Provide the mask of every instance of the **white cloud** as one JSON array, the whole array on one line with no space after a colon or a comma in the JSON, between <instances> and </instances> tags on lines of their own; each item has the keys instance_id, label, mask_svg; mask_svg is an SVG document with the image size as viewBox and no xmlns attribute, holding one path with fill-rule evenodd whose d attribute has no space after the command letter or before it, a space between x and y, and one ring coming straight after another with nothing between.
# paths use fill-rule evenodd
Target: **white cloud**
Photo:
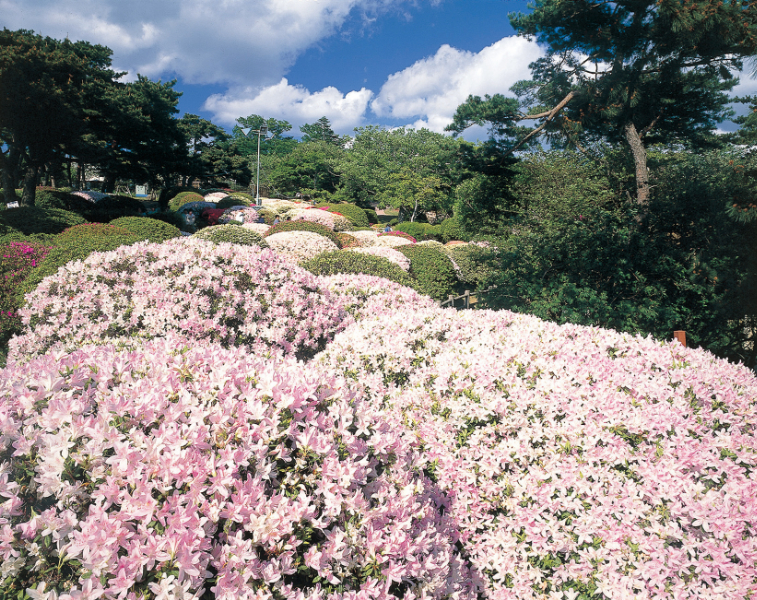
<instances>
[{"instance_id":1,"label":"white cloud","mask_svg":"<svg viewBox=\"0 0 757 600\"><path fill-rule=\"evenodd\" d=\"M302 52L319 41L338 32L353 11L361 12L366 21L383 10L413 0L128 0L0 0L3 26L12 29L32 29L43 35L59 39L85 40L107 46L113 50L113 63L116 68L130 72L130 78L134 78L137 72L154 79L179 75L188 83L227 83L231 85L270 85L279 80Z\"/></svg>"},{"instance_id":2,"label":"white cloud","mask_svg":"<svg viewBox=\"0 0 757 600\"><path fill-rule=\"evenodd\" d=\"M414 126L424 126L434 131L442 131L451 121L457 106L464 102L468 95L479 95L501 93L506 94L515 81L531 78L528 65L544 54L536 44L519 37L506 37L476 53L458 50L445 44L432 56L419 61L404 70L390 76L370 106L377 116L398 119L415 119Z\"/></svg>"},{"instance_id":3,"label":"white cloud","mask_svg":"<svg viewBox=\"0 0 757 600\"><path fill-rule=\"evenodd\" d=\"M293 133L297 135L298 126L316 121L324 115L328 118L334 130L341 133L351 133L353 128L362 124L369 102L373 95L371 91L364 88L343 94L334 87L328 87L313 93L301 86L290 85L285 77L276 84L257 91L248 88L232 90L224 94L217 94L208 98L203 108L214 113L213 121L223 125L233 125L237 118L257 114L289 121L293 126Z\"/></svg>"}]
</instances>

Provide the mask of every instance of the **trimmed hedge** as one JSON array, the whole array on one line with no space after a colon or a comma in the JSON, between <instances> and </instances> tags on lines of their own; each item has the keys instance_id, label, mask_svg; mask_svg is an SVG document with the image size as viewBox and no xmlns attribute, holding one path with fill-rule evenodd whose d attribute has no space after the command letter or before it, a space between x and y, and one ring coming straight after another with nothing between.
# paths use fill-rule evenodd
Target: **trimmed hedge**
<instances>
[{"instance_id":1,"label":"trimmed hedge","mask_svg":"<svg viewBox=\"0 0 757 600\"><path fill-rule=\"evenodd\" d=\"M251 206L255 203L246 198L237 196L229 196L222 199L216 203L217 208L221 209L230 208L236 206Z\"/></svg>"},{"instance_id":2,"label":"trimmed hedge","mask_svg":"<svg viewBox=\"0 0 757 600\"><path fill-rule=\"evenodd\" d=\"M414 244L401 246L396 249L410 259L410 274L416 279L416 289L421 293L425 294L438 301L444 300L450 295L455 295L457 279L454 267L449 257L441 250L432 246L421 246Z\"/></svg>"},{"instance_id":3,"label":"trimmed hedge","mask_svg":"<svg viewBox=\"0 0 757 600\"><path fill-rule=\"evenodd\" d=\"M330 212L335 212L339 213L348 219L354 226L361 227L370 227L370 222L366 214L365 210L353 204L346 203L342 204L326 203L319 203L315 206L319 207L328 208Z\"/></svg>"},{"instance_id":4,"label":"trimmed hedge","mask_svg":"<svg viewBox=\"0 0 757 600\"><path fill-rule=\"evenodd\" d=\"M356 252L333 251L323 253L299 265L316 275L357 274L364 274L382 277L413 289L417 289L414 281L402 268L385 258Z\"/></svg>"},{"instance_id":5,"label":"trimmed hedge","mask_svg":"<svg viewBox=\"0 0 757 600\"><path fill-rule=\"evenodd\" d=\"M122 217L110 222L110 225L120 227L131 233L138 235L142 239L157 243L181 236L181 232L179 228L173 225L154 218L142 217Z\"/></svg>"},{"instance_id":6,"label":"trimmed hedge","mask_svg":"<svg viewBox=\"0 0 757 600\"><path fill-rule=\"evenodd\" d=\"M84 223L67 229L54 238L55 245L68 243L73 240L95 237L104 237L117 236L122 237L131 235L130 231L124 228L109 224L99 223Z\"/></svg>"},{"instance_id":7,"label":"trimmed hedge","mask_svg":"<svg viewBox=\"0 0 757 600\"><path fill-rule=\"evenodd\" d=\"M18 208L8 209L0 213L0 222L6 229L0 228L0 234L4 235L16 231L24 235L41 234L58 234L72 226L87 222L83 217L73 212L61 209L52 208L28 207L24 206Z\"/></svg>"},{"instance_id":8,"label":"trimmed hedge","mask_svg":"<svg viewBox=\"0 0 757 600\"><path fill-rule=\"evenodd\" d=\"M257 212L259 216L263 217L264 221L267 225L272 226L275 219L277 213L267 209L262 209Z\"/></svg>"},{"instance_id":9,"label":"trimmed hedge","mask_svg":"<svg viewBox=\"0 0 757 600\"><path fill-rule=\"evenodd\" d=\"M52 245L57 234L39 233L25 235L21 232L5 228L6 233L0 234L0 245L4 245L13 242L25 242L31 244L39 243L47 245Z\"/></svg>"},{"instance_id":10,"label":"trimmed hedge","mask_svg":"<svg viewBox=\"0 0 757 600\"><path fill-rule=\"evenodd\" d=\"M176 211L185 204L192 202L200 202L204 201L204 197L196 192L181 192L169 200L168 207L169 211Z\"/></svg>"},{"instance_id":11,"label":"trimmed hedge","mask_svg":"<svg viewBox=\"0 0 757 600\"><path fill-rule=\"evenodd\" d=\"M151 214L146 216L145 218L152 219L172 225L181 231L185 224L183 219L178 213L170 211L165 211Z\"/></svg>"},{"instance_id":12,"label":"trimmed hedge","mask_svg":"<svg viewBox=\"0 0 757 600\"><path fill-rule=\"evenodd\" d=\"M452 217L443 221L440 226L441 230L442 241L445 243L456 240L466 241L470 238L464 234L460 223L456 217Z\"/></svg>"},{"instance_id":13,"label":"trimmed hedge","mask_svg":"<svg viewBox=\"0 0 757 600\"><path fill-rule=\"evenodd\" d=\"M363 209L370 224L378 224L379 222L378 216L375 210L365 208Z\"/></svg>"},{"instance_id":14,"label":"trimmed hedge","mask_svg":"<svg viewBox=\"0 0 757 600\"><path fill-rule=\"evenodd\" d=\"M340 241L340 247L344 249L354 247L360 247L361 245L359 240L353 236L347 233L337 232L336 234Z\"/></svg>"},{"instance_id":15,"label":"trimmed hedge","mask_svg":"<svg viewBox=\"0 0 757 600\"><path fill-rule=\"evenodd\" d=\"M401 222L394 227L395 230L404 232L418 240L434 240L441 241L443 235L442 230L440 225L432 225L427 223L411 222Z\"/></svg>"},{"instance_id":16,"label":"trimmed hedge","mask_svg":"<svg viewBox=\"0 0 757 600\"><path fill-rule=\"evenodd\" d=\"M140 237L134 234L120 235L91 236L65 239L57 242L37 268L33 270L29 276L18 289L20 306L24 304L24 295L34 290L45 277L55 274L60 267L72 261L84 259L92 253L97 251L102 252L113 250L123 245L129 245L140 241Z\"/></svg>"},{"instance_id":17,"label":"trimmed hedge","mask_svg":"<svg viewBox=\"0 0 757 600\"><path fill-rule=\"evenodd\" d=\"M326 237L332 241L338 248L342 248L341 240L337 234L326 226L302 220L296 221L282 221L277 225L270 228L265 237L279 233L290 231L309 231Z\"/></svg>"},{"instance_id":18,"label":"trimmed hedge","mask_svg":"<svg viewBox=\"0 0 757 600\"><path fill-rule=\"evenodd\" d=\"M251 230L237 225L227 224L208 227L200 231L192 236L202 239L208 240L217 243L225 242L250 246L258 246L262 248L269 248L270 246L261 235Z\"/></svg>"}]
</instances>

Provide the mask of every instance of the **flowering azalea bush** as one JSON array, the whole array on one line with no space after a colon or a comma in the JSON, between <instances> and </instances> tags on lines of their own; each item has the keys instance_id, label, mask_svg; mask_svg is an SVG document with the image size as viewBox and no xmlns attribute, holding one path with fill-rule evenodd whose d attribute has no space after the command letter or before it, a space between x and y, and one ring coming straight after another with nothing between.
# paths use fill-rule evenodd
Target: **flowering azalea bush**
<instances>
[{"instance_id":1,"label":"flowering azalea bush","mask_svg":"<svg viewBox=\"0 0 757 600\"><path fill-rule=\"evenodd\" d=\"M351 223L344 216L323 210L313 209L293 209L284 214L294 221L302 220L323 225L334 231L344 231L352 229Z\"/></svg>"},{"instance_id":2,"label":"flowering azalea bush","mask_svg":"<svg viewBox=\"0 0 757 600\"><path fill-rule=\"evenodd\" d=\"M218 191L215 192L211 192L203 196L205 201L217 203L219 201L229 196L226 192Z\"/></svg>"},{"instance_id":3,"label":"flowering azalea bush","mask_svg":"<svg viewBox=\"0 0 757 600\"><path fill-rule=\"evenodd\" d=\"M242 224L242 228L248 229L257 233L263 236L267 233L270 227L264 223L248 223L246 222Z\"/></svg>"},{"instance_id":4,"label":"flowering azalea bush","mask_svg":"<svg viewBox=\"0 0 757 600\"><path fill-rule=\"evenodd\" d=\"M227 209L219 220L219 223L226 224L234 222L243 223L256 223L259 218L258 212L252 208L244 208L242 209L237 209L233 210Z\"/></svg>"},{"instance_id":5,"label":"flowering azalea bush","mask_svg":"<svg viewBox=\"0 0 757 600\"><path fill-rule=\"evenodd\" d=\"M414 242L408 239L404 236L396 236L382 233L377 235L375 239L374 245L392 248L413 244Z\"/></svg>"},{"instance_id":6,"label":"flowering azalea bush","mask_svg":"<svg viewBox=\"0 0 757 600\"><path fill-rule=\"evenodd\" d=\"M406 273L410 268L410 260L400 252L394 249L387 247L383 247L375 246L377 247L359 248L361 247L347 249L346 251L354 252L376 256L383 257L402 268Z\"/></svg>"},{"instance_id":7,"label":"flowering azalea bush","mask_svg":"<svg viewBox=\"0 0 757 600\"><path fill-rule=\"evenodd\" d=\"M50 246L35 243L19 242L13 242L0 246L0 342L5 342L12 334L21 331L21 320L18 313L19 301L17 294L19 286L29 274L32 269L36 268L45 257L50 249Z\"/></svg>"},{"instance_id":8,"label":"flowering azalea bush","mask_svg":"<svg viewBox=\"0 0 757 600\"><path fill-rule=\"evenodd\" d=\"M416 238L402 231L394 230L396 231L384 232L378 233L378 237L397 237L405 239L412 243L416 243Z\"/></svg>"},{"instance_id":9,"label":"flowering azalea bush","mask_svg":"<svg viewBox=\"0 0 757 600\"><path fill-rule=\"evenodd\" d=\"M747 368L726 363L705 352L594 328L555 324L511 313L411 307L392 309L362 314L362 320L337 336L317 361L360 382L373 401L406 424L406 438L416 440L432 466L433 477L450 496L450 512L460 528L463 545L485 587L485 597L526 599L547 598L748 598L757 593L754 571L757 554L757 509L754 492L757 379Z\"/></svg>"},{"instance_id":10,"label":"flowering azalea bush","mask_svg":"<svg viewBox=\"0 0 757 600\"><path fill-rule=\"evenodd\" d=\"M333 251L338 249L337 245L327 238L317 233L306 231L284 231L284 232L268 235L265 239L273 251L283 256L288 260L297 263L306 261L314 257L323 252Z\"/></svg>"},{"instance_id":11,"label":"flowering azalea bush","mask_svg":"<svg viewBox=\"0 0 757 600\"><path fill-rule=\"evenodd\" d=\"M350 234L357 239L363 247L369 247L374 246L378 244L378 232L375 231L361 230L349 232Z\"/></svg>"},{"instance_id":12,"label":"flowering azalea bush","mask_svg":"<svg viewBox=\"0 0 757 600\"><path fill-rule=\"evenodd\" d=\"M474 597L467 565L456 546L457 533L445 510L447 501L426 475L422 456L395 432L398 428L340 378L304 370L293 358L273 361L210 343L187 344L180 337L144 341L126 340L117 345L85 346L71 353L58 350L0 372L0 487L5 501L0 505L0 595L67 600L86 598L200 598L209 593L218 600L292 598L425 598Z\"/></svg>"},{"instance_id":13,"label":"flowering azalea bush","mask_svg":"<svg viewBox=\"0 0 757 600\"><path fill-rule=\"evenodd\" d=\"M9 342L9 357L21 360L42 353L60 340L68 349L90 340L104 340L125 336L151 338L177 332L189 340L206 339L228 345L243 345L265 351L272 347L274 351L303 356L314 352L341 328L346 314L334 297L310 274L294 267L271 250L225 243L218 244L194 238L176 238L160 244L141 243L91 255L83 261L68 263L42 282L27 298L27 303L20 313L27 332ZM304 323L301 315L309 316Z\"/></svg>"}]
</instances>

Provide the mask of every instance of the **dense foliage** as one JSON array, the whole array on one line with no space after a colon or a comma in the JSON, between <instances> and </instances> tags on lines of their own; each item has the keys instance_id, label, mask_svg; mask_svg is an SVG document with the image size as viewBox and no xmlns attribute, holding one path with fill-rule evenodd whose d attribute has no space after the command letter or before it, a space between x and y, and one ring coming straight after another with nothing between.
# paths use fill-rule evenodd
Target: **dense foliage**
<instances>
[{"instance_id":1,"label":"dense foliage","mask_svg":"<svg viewBox=\"0 0 757 600\"><path fill-rule=\"evenodd\" d=\"M400 246L398 250L410 260L410 273L416 281L416 290L438 301L445 300L450 295L454 295L457 283L457 279L453 264L450 259L441 249L431 246L423 246L416 244Z\"/></svg>"},{"instance_id":2,"label":"dense foliage","mask_svg":"<svg viewBox=\"0 0 757 600\"><path fill-rule=\"evenodd\" d=\"M51 247L37 243L12 242L0 245L0 345L5 345L11 336L21 332L21 321L18 311L21 306L18 289L21 284L45 257Z\"/></svg>"},{"instance_id":3,"label":"dense foliage","mask_svg":"<svg viewBox=\"0 0 757 600\"><path fill-rule=\"evenodd\" d=\"M324 253L302 264L303 268L317 275L358 274L363 274L386 279L407 287L415 288L414 280L398 265L392 262L388 258L349 251L333 251Z\"/></svg>"},{"instance_id":4,"label":"dense foliage","mask_svg":"<svg viewBox=\"0 0 757 600\"><path fill-rule=\"evenodd\" d=\"M261 234L238 225L228 224L208 227L194 234L194 237L218 243L224 242L264 248L268 248L269 245Z\"/></svg>"},{"instance_id":5,"label":"dense foliage","mask_svg":"<svg viewBox=\"0 0 757 600\"><path fill-rule=\"evenodd\" d=\"M80 224L85 223L85 219L75 213L65 210L53 208L22 207L4 210L0 214L0 235L14 231L19 232L24 235L41 234L57 234L69 227Z\"/></svg>"},{"instance_id":6,"label":"dense foliage","mask_svg":"<svg viewBox=\"0 0 757 600\"><path fill-rule=\"evenodd\" d=\"M154 218L140 217L121 217L110 222L110 225L122 228L136 235L140 236L140 239L152 242L160 242L177 237L181 235L179 228L171 224Z\"/></svg>"}]
</instances>

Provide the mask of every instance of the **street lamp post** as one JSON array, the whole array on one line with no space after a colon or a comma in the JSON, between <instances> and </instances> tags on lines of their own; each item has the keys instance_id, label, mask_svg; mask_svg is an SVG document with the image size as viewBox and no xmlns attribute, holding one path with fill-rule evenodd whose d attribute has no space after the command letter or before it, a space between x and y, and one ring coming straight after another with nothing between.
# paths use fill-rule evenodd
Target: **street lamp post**
<instances>
[{"instance_id":1,"label":"street lamp post","mask_svg":"<svg viewBox=\"0 0 757 600\"><path fill-rule=\"evenodd\" d=\"M267 125L261 125L259 129L255 130L250 128L239 128L247 138L249 133L258 133L257 160L256 189L256 206L261 206L261 201L259 193L259 184L260 162L260 150L261 136L265 137L267 134Z\"/></svg>"}]
</instances>

